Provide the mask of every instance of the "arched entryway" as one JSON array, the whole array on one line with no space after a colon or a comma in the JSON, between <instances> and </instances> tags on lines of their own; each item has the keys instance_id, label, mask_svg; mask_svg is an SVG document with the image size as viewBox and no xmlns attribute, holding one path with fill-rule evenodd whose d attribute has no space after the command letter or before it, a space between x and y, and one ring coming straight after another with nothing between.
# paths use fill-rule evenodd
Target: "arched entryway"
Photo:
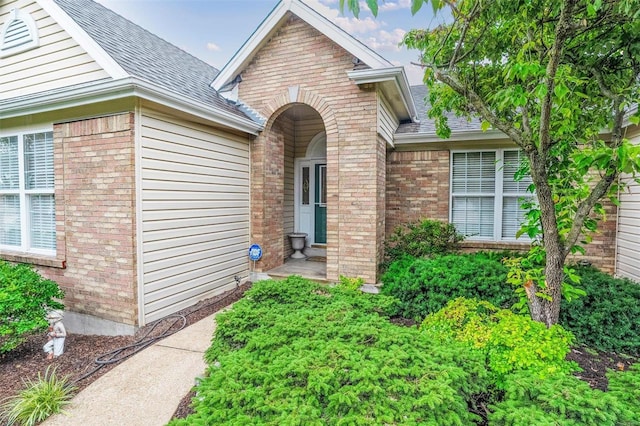
<instances>
[{"instance_id":1,"label":"arched entryway","mask_svg":"<svg viewBox=\"0 0 640 426\"><path fill-rule=\"evenodd\" d=\"M271 274L275 268L281 267L293 252L288 235L295 232L303 232L308 234L306 245L314 258L318 249L325 250L327 242L327 212L329 203L327 197L327 185L331 180L327 171L327 140L325 122L317 110L306 104L295 102L285 105L274 112L262 134L256 139L252 153L252 188L254 211L263 213L252 217L252 239L263 245L263 258L260 262L261 269ZM311 278L326 278L326 261L320 265L308 262L315 272ZM305 276L304 271L296 269L282 274L287 275L294 273Z\"/></svg>"}]
</instances>

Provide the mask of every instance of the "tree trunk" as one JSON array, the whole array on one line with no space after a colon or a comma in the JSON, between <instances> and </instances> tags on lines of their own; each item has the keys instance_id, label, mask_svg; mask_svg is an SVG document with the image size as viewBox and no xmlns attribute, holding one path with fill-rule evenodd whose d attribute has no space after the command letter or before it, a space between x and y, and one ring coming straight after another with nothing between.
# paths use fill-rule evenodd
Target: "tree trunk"
<instances>
[{"instance_id":1,"label":"tree trunk","mask_svg":"<svg viewBox=\"0 0 640 426\"><path fill-rule=\"evenodd\" d=\"M566 256L558 230L556 216L551 187L548 183L544 157L536 151L529 153L532 179L536 187L536 194L540 208L542 233L542 242L546 255L546 262L544 270L545 278L545 288L540 288L533 282L526 289L532 319L544 323L548 328L558 322L562 292L562 286L564 278L564 264Z\"/></svg>"}]
</instances>

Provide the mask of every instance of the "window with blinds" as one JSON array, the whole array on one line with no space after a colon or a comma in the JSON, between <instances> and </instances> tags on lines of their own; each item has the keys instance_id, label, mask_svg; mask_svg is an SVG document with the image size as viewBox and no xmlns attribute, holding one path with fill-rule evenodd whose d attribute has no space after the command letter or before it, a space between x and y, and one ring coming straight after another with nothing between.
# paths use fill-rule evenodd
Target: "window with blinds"
<instances>
[{"instance_id":1,"label":"window with blinds","mask_svg":"<svg viewBox=\"0 0 640 426\"><path fill-rule=\"evenodd\" d=\"M56 245L55 224L54 169L53 132L38 132L36 133L25 133L0 137L0 246L6 249L47 254L55 254Z\"/></svg>"},{"instance_id":2,"label":"window with blinds","mask_svg":"<svg viewBox=\"0 0 640 426\"><path fill-rule=\"evenodd\" d=\"M507 240L514 239L524 219L524 210L520 207L523 198L531 198L533 194L526 192L532 181L528 176L516 182L514 176L522 160L522 153L517 150L492 150L488 151L452 152L451 163L451 221L458 231L470 239L499 240Z\"/></svg>"}]
</instances>

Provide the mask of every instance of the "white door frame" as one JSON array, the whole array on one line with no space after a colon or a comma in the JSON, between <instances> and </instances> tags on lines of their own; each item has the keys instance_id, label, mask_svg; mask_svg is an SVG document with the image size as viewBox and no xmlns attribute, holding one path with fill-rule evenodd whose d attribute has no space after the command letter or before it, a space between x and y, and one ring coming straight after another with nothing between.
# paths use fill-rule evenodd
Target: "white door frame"
<instances>
[{"instance_id":1,"label":"white door frame","mask_svg":"<svg viewBox=\"0 0 640 426\"><path fill-rule=\"evenodd\" d=\"M315 192L316 188L315 175L315 168L317 164L326 164L326 133L323 131L315 135L311 140L308 145L305 157L294 159L294 232L304 232L308 234L306 241L308 245L315 244ZM302 171L303 167L309 167L309 205L302 205L302 179L303 175Z\"/></svg>"}]
</instances>

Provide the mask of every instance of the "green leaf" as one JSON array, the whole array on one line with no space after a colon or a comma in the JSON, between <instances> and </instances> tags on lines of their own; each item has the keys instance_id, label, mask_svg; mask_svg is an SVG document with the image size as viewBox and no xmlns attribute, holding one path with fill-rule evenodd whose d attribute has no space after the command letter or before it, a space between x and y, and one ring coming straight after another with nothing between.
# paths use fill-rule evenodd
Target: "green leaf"
<instances>
[{"instance_id":1,"label":"green leaf","mask_svg":"<svg viewBox=\"0 0 640 426\"><path fill-rule=\"evenodd\" d=\"M562 83L558 83L554 88L554 94L561 100L565 98L565 97L570 91L567 87L567 86Z\"/></svg>"},{"instance_id":2,"label":"green leaf","mask_svg":"<svg viewBox=\"0 0 640 426\"><path fill-rule=\"evenodd\" d=\"M374 17L377 17L378 13L378 1L376 0L367 0L367 2L366 2L372 13Z\"/></svg>"},{"instance_id":3,"label":"green leaf","mask_svg":"<svg viewBox=\"0 0 640 426\"><path fill-rule=\"evenodd\" d=\"M421 8L423 4L424 0L412 0L411 11L412 15L415 15ZM434 6L435 9L435 3L432 3Z\"/></svg>"},{"instance_id":4,"label":"green leaf","mask_svg":"<svg viewBox=\"0 0 640 426\"><path fill-rule=\"evenodd\" d=\"M481 128L483 132L485 132L491 128L491 123L485 120L483 120L481 124Z\"/></svg>"}]
</instances>

